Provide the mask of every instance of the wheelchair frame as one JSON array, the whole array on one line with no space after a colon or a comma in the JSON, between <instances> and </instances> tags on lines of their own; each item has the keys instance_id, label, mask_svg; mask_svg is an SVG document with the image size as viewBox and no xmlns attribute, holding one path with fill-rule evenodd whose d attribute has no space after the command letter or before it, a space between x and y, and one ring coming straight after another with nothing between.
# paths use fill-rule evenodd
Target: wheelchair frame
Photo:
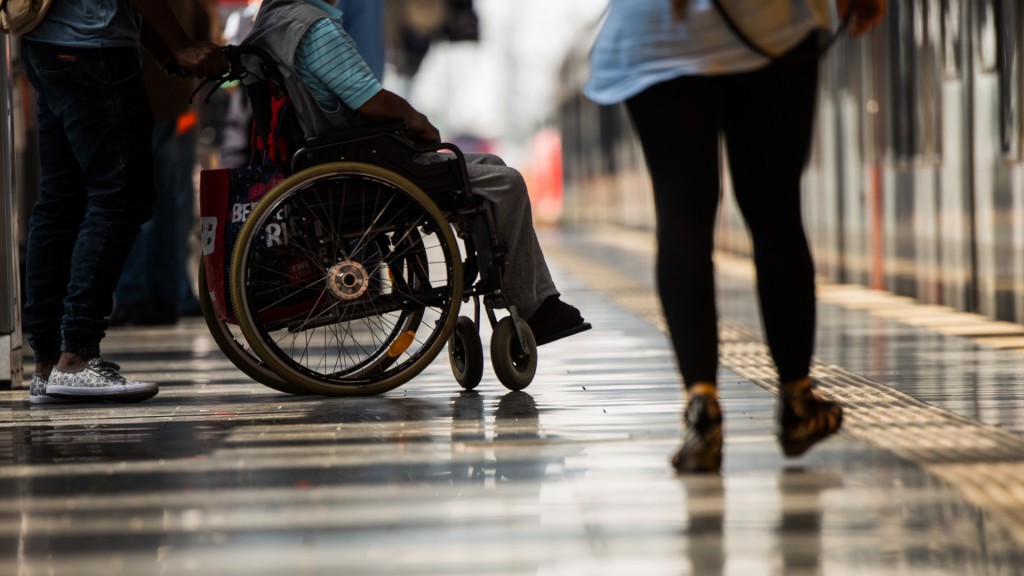
<instances>
[{"instance_id":1,"label":"wheelchair frame","mask_svg":"<svg viewBox=\"0 0 1024 576\"><path fill-rule=\"evenodd\" d=\"M230 303L238 325L216 317L203 263L200 272L200 298L206 323L221 350L243 373L274 389L293 394L368 395L384 393L406 383L429 365L446 345L455 380L465 389L474 389L482 379L484 359L479 329L482 309L492 327L491 360L496 375L506 388L519 391L531 383L537 367L537 347L531 330L502 292L506 248L496 236L491 204L471 193L464 154L452 143L417 148L403 134L404 122L348 128L323 136L298 139L285 171L290 174L256 203L233 245L229 275ZM209 94L229 82L241 80L252 108L256 134L269 138L270 96L284 94L284 81L272 58L260 48L245 45L223 47L232 68L217 80ZM427 153L447 153L444 160L426 163L413 159ZM460 315L461 305L473 300L473 317ZM507 309L508 315L499 319L496 309ZM464 260L456 238L466 247Z\"/></svg>"}]
</instances>

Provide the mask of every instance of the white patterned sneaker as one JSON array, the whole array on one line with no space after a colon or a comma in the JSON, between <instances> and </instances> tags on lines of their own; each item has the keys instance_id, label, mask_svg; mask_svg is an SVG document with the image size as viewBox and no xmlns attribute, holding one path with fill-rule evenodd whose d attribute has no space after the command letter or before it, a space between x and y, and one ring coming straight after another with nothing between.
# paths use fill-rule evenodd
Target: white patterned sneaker
<instances>
[{"instance_id":1,"label":"white patterned sneaker","mask_svg":"<svg viewBox=\"0 0 1024 576\"><path fill-rule=\"evenodd\" d=\"M47 379L41 377L33 373L29 389L29 400L31 404L66 403L66 400L52 397L47 395Z\"/></svg>"},{"instance_id":2,"label":"white patterned sneaker","mask_svg":"<svg viewBox=\"0 0 1024 576\"><path fill-rule=\"evenodd\" d=\"M89 360L81 370L74 372L65 372L55 367L51 373L45 388L47 395L54 398L76 400L107 400L121 402L135 402L145 400L157 394L159 389L157 384L128 380L119 374L120 366L97 357Z\"/></svg>"}]
</instances>

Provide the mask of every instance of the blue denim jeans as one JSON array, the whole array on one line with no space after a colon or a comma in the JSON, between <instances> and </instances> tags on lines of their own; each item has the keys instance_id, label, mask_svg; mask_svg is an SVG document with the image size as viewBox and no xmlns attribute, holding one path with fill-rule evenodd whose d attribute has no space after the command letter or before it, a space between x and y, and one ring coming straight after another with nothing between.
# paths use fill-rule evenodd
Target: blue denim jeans
<instances>
[{"instance_id":1,"label":"blue denim jeans","mask_svg":"<svg viewBox=\"0 0 1024 576\"><path fill-rule=\"evenodd\" d=\"M98 356L112 307L112 295L141 224L150 217L153 198L151 137L154 123L143 80L137 48L71 49L22 39L21 52L25 73L37 93L40 170L40 190L29 224L25 270L26 300L23 311L24 330L39 362L55 361L63 351L89 356Z\"/></svg>"}]
</instances>

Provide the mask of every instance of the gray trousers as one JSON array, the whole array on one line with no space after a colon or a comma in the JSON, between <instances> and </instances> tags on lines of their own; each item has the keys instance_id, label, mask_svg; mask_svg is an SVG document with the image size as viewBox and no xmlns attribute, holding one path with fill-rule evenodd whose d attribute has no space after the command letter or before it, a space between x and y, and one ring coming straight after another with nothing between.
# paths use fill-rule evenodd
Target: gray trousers
<instances>
[{"instance_id":1,"label":"gray trousers","mask_svg":"<svg viewBox=\"0 0 1024 576\"><path fill-rule=\"evenodd\" d=\"M506 245L507 253L503 281L505 294L523 318L529 318L547 297L558 294L533 227L532 210L525 181L517 170L506 165L498 156L487 154L466 154L467 169L472 192L486 199L492 204L497 238ZM478 244L488 240L480 238Z\"/></svg>"}]
</instances>

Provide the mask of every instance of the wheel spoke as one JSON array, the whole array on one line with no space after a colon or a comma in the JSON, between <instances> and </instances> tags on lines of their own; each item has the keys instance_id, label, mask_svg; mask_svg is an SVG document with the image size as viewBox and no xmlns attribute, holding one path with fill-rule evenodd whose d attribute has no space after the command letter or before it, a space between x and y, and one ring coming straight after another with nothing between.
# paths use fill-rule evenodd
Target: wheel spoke
<instances>
[{"instance_id":1,"label":"wheel spoke","mask_svg":"<svg viewBox=\"0 0 1024 576\"><path fill-rule=\"evenodd\" d=\"M255 207L238 240L245 243L234 263L237 278L243 279L235 307L244 331L253 335L255 349L283 378L312 391L329 394L374 393L397 386L422 369L443 348L461 300L461 272L458 248L448 223L423 192L381 170L365 168L367 173L336 173L319 166L289 178Z\"/></svg>"}]
</instances>

